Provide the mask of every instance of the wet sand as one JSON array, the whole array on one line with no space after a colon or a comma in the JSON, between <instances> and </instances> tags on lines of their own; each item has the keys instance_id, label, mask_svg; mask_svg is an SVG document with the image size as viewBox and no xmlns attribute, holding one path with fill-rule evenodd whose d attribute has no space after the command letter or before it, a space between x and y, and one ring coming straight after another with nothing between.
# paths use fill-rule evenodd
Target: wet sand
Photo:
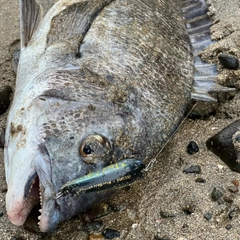
<instances>
[{"instance_id":1,"label":"wet sand","mask_svg":"<svg viewBox=\"0 0 240 240\"><path fill-rule=\"evenodd\" d=\"M102 219L107 228L112 228L121 232L121 239L165 239L192 240L201 239L236 240L240 239L240 217L237 209L240 208L240 193L230 193L228 187L233 185L231 181L235 179L240 180L240 174L232 171L212 153L207 150L205 143L208 138L240 117L239 105L240 101L240 95L238 91L233 97L217 104L217 113L203 120L186 119L179 129L177 133L164 150L152 169L145 174L145 178L132 186L129 190L125 189L116 192L109 203L115 206L123 205L127 208L120 212L114 212ZM206 61L218 63L217 56L221 51L233 54L240 59L240 0L234 0L230 2L222 0L208 0L211 4L210 12L215 23L212 29L212 37L216 42L203 52L203 57ZM88 239L88 234L82 231L82 224L79 216L60 224L57 230L48 234L32 233L22 227L13 226L7 219L5 208L5 191L6 187L4 172L3 149L0 149L0 211L3 215L0 219L0 239L7 240L14 236L24 239L60 239L75 239L84 240ZM18 1L0 0L0 30L0 86L10 85L14 88L15 76L11 63L13 50L16 46L16 42L19 38L19 32ZM218 81L227 85L239 87L240 70L227 70L218 65L219 69ZM198 143L200 151L192 156L186 152L186 147L192 139ZM183 169L191 165L201 165L202 174L183 174ZM211 193L214 188L218 188L225 194L221 201L215 202L211 200ZM0 129L5 127L7 113L0 116ZM206 183L198 183L194 181L199 177L205 179ZM208 222L203 216L207 213L211 213L212 217ZM53 2L45 0L43 4L47 7ZM228 217L231 211L235 211L233 218Z\"/></svg>"}]
</instances>

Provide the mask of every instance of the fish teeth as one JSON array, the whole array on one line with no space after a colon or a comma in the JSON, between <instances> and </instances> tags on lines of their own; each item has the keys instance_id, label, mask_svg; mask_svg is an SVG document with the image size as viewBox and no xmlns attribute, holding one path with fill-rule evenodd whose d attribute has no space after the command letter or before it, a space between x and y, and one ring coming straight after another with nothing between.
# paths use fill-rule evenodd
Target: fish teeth
<instances>
[{"instance_id":1,"label":"fish teeth","mask_svg":"<svg viewBox=\"0 0 240 240\"><path fill-rule=\"evenodd\" d=\"M39 212L42 213L42 209L39 209Z\"/></svg>"}]
</instances>

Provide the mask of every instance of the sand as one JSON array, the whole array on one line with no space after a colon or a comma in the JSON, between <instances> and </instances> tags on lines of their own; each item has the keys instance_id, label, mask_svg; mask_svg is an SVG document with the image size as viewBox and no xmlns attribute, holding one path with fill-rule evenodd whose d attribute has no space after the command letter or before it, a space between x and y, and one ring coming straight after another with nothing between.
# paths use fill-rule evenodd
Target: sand
<instances>
[{"instance_id":1,"label":"sand","mask_svg":"<svg viewBox=\"0 0 240 240\"><path fill-rule=\"evenodd\" d=\"M125 206L124 210L120 212L113 212L102 219L106 227L118 230L121 234L120 239L169 239L188 240L192 239L235 240L240 239L240 217L237 209L240 208L240 200L239 193L232 193L228 190L228 186L233 186L232 180L240 180L240 174L233 172L216 156L207 149L205 143L207 139L229 124L238 119L240 114L239 107L240 95L238 91L232 97L217 104L217 111L215 115L201 120L186 119L181 126L176 134L161 154L154 166L145 175L144 179L131 186L129 190L123 189L117 192L108 202L114 206ZM218 63L217 56L219 52L225 52L233 54L240 59L240 1L208 0L211 5L209 9L215 24L212 28L212 37L216 42L205 50L202 56L206 61ZM57 230L48 234L32 233L22 227L13 226L7 219L5 208L5 193L6 185L4 172L3 149L0 149L0 211L3 215L0 219L0 239L10 239L14 236L24 239L60 239L75 239L84 240L88 239L88 234L82 230L82 223L79 216L60 224ZM15 75L11 65L12 53L19 38L19 18L18 1L0 0L0 86L10 85L14 88ZM227 85L239 87L240 70L227 70L218 65L219 69L218 81ZM190 156L186 151L186 147L191 140L196 141L200 149L198 153ZM202 174L183 174L183 169L191 165L200 165L202 170ZM225 195L218 201L212 201L211 193L214 188L220 189ZM5 127L7 112L0 116L0 130ZM43 0L43 4L47 9L53 1ZM205 179L206 183L198 183L194 181L199 177ZM208 222L203 216L207 213L211 213L212 217ZM230 220L229 213L232 217Z\"/></svg>"}]
</instances>

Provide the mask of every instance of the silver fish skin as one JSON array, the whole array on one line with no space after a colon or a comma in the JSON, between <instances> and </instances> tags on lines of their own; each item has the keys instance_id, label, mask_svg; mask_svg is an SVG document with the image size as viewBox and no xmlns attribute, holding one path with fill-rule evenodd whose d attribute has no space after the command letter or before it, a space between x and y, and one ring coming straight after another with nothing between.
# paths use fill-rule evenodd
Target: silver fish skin
<instances>
[{"instance_id":1,"label":"silver fish skin","mask_svg":"<svg viewBox=\"0 0 240 240\"><path fill-rule=\"evenodd\" d=\"M18 69L14 98L8 117L5 140L5 166L8 189L6 197L6 206L9 219L14 225L23 225L26 219L36 201L40 199L41 205L40 230L44 232L57 228L57 224L86 209L91 205L109 194L109 190L71 196L67 195L58 199L54 199L63 184L92 172L98 171L110 164L126 159L139 159L146 162L155 156L175 130L182 118L190 98L193 75L193 62L189 40L176 0L60 0L41 19L41 8L35 0L21 0L21 54Z\"/></svg>"}]
</instances>

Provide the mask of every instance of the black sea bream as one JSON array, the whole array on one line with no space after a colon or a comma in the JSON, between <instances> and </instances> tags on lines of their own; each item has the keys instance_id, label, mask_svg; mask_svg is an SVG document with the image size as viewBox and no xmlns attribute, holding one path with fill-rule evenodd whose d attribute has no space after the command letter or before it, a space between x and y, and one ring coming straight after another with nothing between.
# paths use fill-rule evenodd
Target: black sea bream
<instances>
[{"instance_id":1,"label":"black sea bream","mask_svg":"<svg viewBox=\"0 0 240 240\"><path fill-rule=\"evenodd\" d=\"M34 204L41 201L40 231L49 231L56 228L57 224L84 210L107 195L110 189L56 197L62 186L70 181L82 177L91 172L96 172L108 166L127 159L135 159L146 163L156 155L176 129L183 117L187 104L190 100L194 71L193 58L190 41L183 21L178 1L170 0L59 0L42 19L40 6L35 0L21 0L21 53L18 67L15 94L8 117L5 140L5 164L8 189L6 197L6 206L9 219L14 225L23 225Z\"/></svg>"}]
</instances>

